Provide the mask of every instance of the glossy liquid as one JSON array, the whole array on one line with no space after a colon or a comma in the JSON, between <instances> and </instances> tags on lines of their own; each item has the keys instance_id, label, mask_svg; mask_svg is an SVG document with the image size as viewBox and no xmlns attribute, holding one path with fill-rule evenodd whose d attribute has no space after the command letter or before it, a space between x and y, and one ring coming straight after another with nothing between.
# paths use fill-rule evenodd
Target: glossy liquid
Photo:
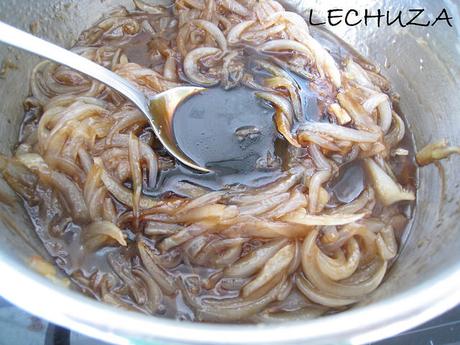
<instances>
[{"instance_id":1,"label":"glossy liquid","mask_svg":"<svg viewBox=\"0 0 460 345\"><path fill-rule=\"evenodd\" d=\"M213 190L218 190L230 185L240 184L251 187L263 186L277 179L285 168L287 153L286 141L278 134L272 119L274 112L272 108L255 97L254 92L246 88L240 87L229 91L218 88L209 89L206 93L191 98L180 106L176 113L173 125L179 147L189 156L200 164L213 170L213 173L205 174L198 173L178 164L160 172L157 185L153 190L143 189L144 194L159 196L171 193L181 194L177 183L185 181ZM91 276L98 272L112 272L106 257L110 253L129 253L130 248L106 247L94 252L88 252L82 247L80 237L82 229L68 218L66 222L55 224L49 214L43 214L41 206L28 204L27 208L38 234L57 263L66 273L74 278L76 273ZM363 190L365 183L365 176L360 162L354 162L341 167L341 173L325 187L332 193L331 204L352 202ZM300 95L305 119L312 121L327 121L327 114L320 108L318 100L323 96L318 92L324 85L311 83L291 73L300 86ZM416 170L413 157L413 143L411 133L407 131L401 146L410 152L409 156L392 158L391 164L396 175L403 184L416 185ZM150 53L147 43L149 36L143 34L121 47L131 61L150 67ZM353 50L338 39L327 33L314 31L316 38L331 50L333 56L339 61L348 54L362 60ZM182 298L181 293L176 296L165 296L164 302L166 309L165 316L182 319L193 319L193 314ZM185 262L168 271L177 276L184 276L194 273L206 278L213 273L212 269L192 267ZM218 291L219 286L206 292L211 296L230 297L237 291ZM128 239L133 241L140 235L125 229L128 234ZM182 256L179 247L170 254ZM40 196L42 200L46 200L48 192L44 191ZM117 205L119 213L123 213L126 209L121 205ZM410 219L412 209L407 207L406 213ZM151 132L146 128L143 135L147 135ZM93 293L82 286L83 290L89 294ZM30 121L30 116L26 116L25 122ZM251 245L257 246L254 240ZM56 234L53 229L59 230Z\"/></svg>"}]
</instances>

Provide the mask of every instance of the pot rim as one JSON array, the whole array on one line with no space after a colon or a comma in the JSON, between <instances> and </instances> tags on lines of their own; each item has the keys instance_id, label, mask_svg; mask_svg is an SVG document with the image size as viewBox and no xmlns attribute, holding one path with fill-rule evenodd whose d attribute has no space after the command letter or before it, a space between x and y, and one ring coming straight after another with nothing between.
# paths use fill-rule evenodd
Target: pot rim
<instances>
[{"instance_id":1,"label":"pot rim","mask_svg":"<svg viewBox=\"0 0 460 345\"><path fill-rule=\"evenodd\" d=\"M422 323L446 311L460 302L460 263L441 272L436 276L415 287L387 299L340 313L312 320L254 325L211 324L188 322L180 322L176 320L156 317L119 309L92 299L76 291L70 290L55 284L24 266L20 265L4 254L0 254L0 271L2 275L2 282L0 286L0 295L24 310L57 324L98 339L119 344L127 344L146 343L145 340L177 343L202 344L288 344L308 341L359 344L389 337Z\"/></svg>"}]
</instances>

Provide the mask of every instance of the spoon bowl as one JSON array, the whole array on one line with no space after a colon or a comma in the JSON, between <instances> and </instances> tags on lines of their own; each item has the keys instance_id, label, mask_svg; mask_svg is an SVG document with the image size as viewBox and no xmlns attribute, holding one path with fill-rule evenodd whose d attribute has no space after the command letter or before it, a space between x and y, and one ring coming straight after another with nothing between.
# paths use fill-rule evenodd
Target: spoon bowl
<instances>
[{"instance_id":1,"label":"spoon bowl","mask_svg":"<svg viewBox=\"0 0 460 345\"><path fill-rule=\"evenodd\" d=\"M163 145L173 156L184 164L198 171L205 172L209 172L211 171L200 166L182 152L177 145L174 134L173 127L173 119L176 109L184 100L193 95L201 92L207 89L200 87L184 86L182 87L177 87L163 92L149 99L149 112L144 114L149 117L149 121L156 135L160 140Z\"/></svg>"}]
</instances>

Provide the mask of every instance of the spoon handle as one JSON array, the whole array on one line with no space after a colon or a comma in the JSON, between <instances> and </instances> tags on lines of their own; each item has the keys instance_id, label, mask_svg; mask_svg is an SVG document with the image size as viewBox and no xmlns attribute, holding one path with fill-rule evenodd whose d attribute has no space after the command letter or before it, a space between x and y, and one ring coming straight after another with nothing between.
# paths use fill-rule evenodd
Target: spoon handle
<instances>
[{"instance_id":1,"label":"spoon handle","mask_svg":"<svg viewBox=\"0 0 460 345\"><path fill-rule=\"evenodd\" d=\"M81 56L63 48L6 24L0 21L0 41L5 43L41 56L71 68L87 75L105 84L118 91L129 99L141 109L146 109L147 101L144 95L136 90L130 83L116 74L101 66Z\"/></svg>"}]
</instances>

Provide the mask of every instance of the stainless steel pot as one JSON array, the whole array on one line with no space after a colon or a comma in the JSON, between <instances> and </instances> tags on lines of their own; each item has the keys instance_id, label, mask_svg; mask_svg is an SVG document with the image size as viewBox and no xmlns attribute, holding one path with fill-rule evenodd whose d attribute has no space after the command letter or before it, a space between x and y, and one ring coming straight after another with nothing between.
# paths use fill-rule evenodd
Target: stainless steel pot
<instances>
[{"instance_id":1,"label":"stainless steel pot","mask_svg":"<svg viewBox=\"0 0 460 345\"><path fill-rule=\"evenodd\" d=\"M301 321L268 326L195 324L151 317L113 308L56 285L35 273L27 265L27 259L33 254L46 255L19 201L4 182L0 180L0 199L8 202L0 204L0 294L20 307L43 318L94 337L121 344L258 344L300 344L363 343L393 335L423 322L460 303L460 180L458 172L460 157L453 157L437 165L420 169L417 206L410 236L399 258L381 287L360 304L345 312L311 321ZM453 17L454 28L439 24L434 27L380 27L359 25L350 29L342 24L331 29L363 54L379 64L401 96L401 107L408 120L418 148L438 138L445 138L456 144L460 144L460 12L456 0L432 1L426 0L388 1L380 0L330 1L312 0L286 0L285 5L303 13L310 7L319 15L332 8L380 9L395 12L412 8L426 8L425 15L434 18L445 6ZM23 0L19 1L0 1L0 19L23 29L36 31L37 35L67 47L71 46L78 33L98 19L100 14L117 5L132 6L129 0ZM8 59L18 65L18 70L9 70L0 83L0 150L4 153L10 152L16 140L22 117L22 101L28 93L28 82L30 73L38 58L0 45L0 59Z\"/></svg>"}]
</instances>

